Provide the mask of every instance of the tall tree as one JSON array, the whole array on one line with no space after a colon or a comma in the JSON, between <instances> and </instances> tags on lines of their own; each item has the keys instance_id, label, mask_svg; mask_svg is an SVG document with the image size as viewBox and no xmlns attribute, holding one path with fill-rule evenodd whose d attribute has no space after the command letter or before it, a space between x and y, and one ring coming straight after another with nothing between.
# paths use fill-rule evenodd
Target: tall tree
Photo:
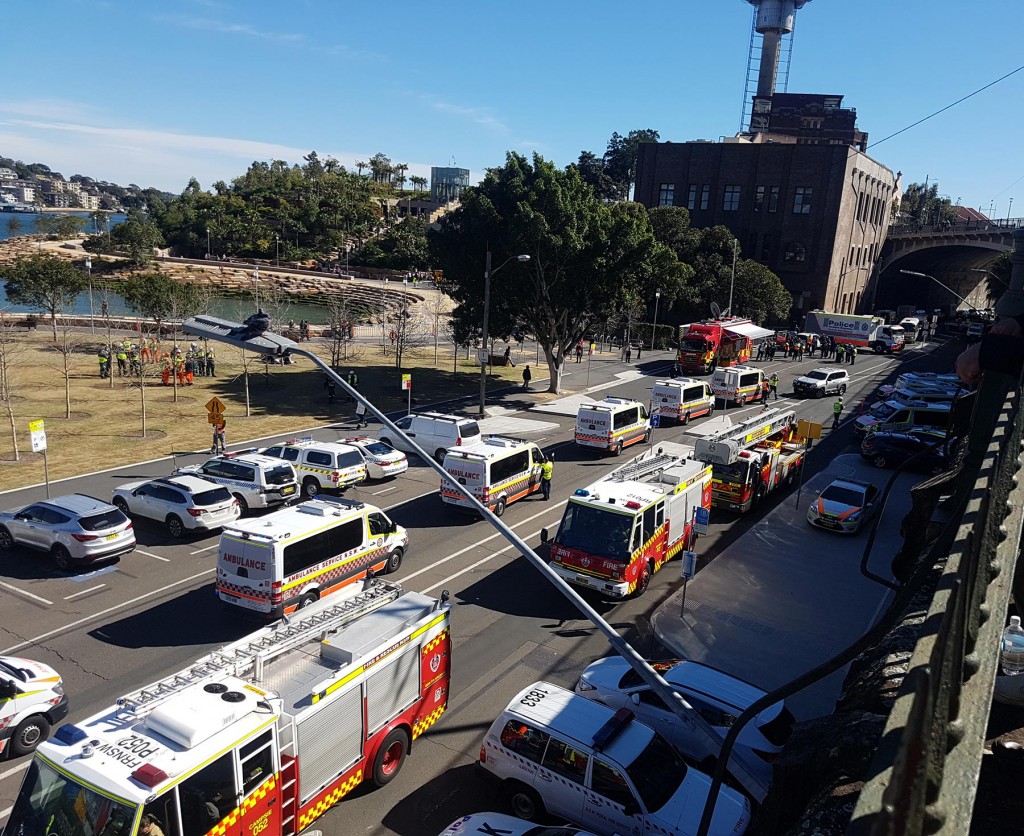
<instances>
[{"instance_id":1,"label":"tall tree","mask_svg":"<svg viewBox=\"0 0 1024 836\"><path fill-rule=\"evenodd\" d=\"M58 342L56 317L75 301L75 297L88 288L88 276L66 260L47 254L37 254L16 260L12 266L0 268L0 276L5 282L5 289L8 300L14 303L36 306L47 312L50 317L54 343Z\"/></svg>"},{"instance_id":2,"label":"tall tree","mask_svg":"<svg viewBox=\"0 0 1024 836\"><path fill-rule=\"evenodd\" d=\"M592 187L598 199L604 201L612 201L618 198L620 191L619 187L606 170L605 160L588 151L581 151L576 166L579 171L581 179Z\"/></svg>"},{"instance_id":3,"label":"tall tree","mask_svg":"<svg viewBox=\"0 0 1024 836\"><path fill-rule=\"evenodd\" d=\"M906 188L900 202L900 213L902 220L924 224L940 224L953 221L956 217L956 210L949 198L938 195L939 182L928 184L911 183Z\"/></svg>"},{"instance_id":4,"label":"tall tree","mask_svg":"<svg viewBox=\"0 0 1024 836\"><path fill-rule=\"evenodd\" d=\"M605 170L616 186L618 199L628 200L636 177L636 168L639 146L643 142L657 142L660 138L659 132L652 129L632 130L624 137L615 132L610 139L604 156Z\"/></svg>"},{"instance_id":5,"label":"tall tree","mask_svg":"<svg viewBox=\"0 0 1024 836\"><path fill-rule=\"evenodd\" d=\"M535 153L532 162L510 151L503 168L490 169L480 186L463 191L460 208L446 216L439 230L429 236L435 261L452 280L452 295L458 304L452 316L467 326L481 323L486 252L493 253L489 323L492 334L510 334L523 328L536 335L549 367L551 392L559 392L565 354L596 324L627 299L652 295L657 287L667 301L676 298L686 274L672 252L655 240L645 209L634 203L602 204L572 165L562 172ZM516 255L529 255L529 263L517 263Z\"/></svg>"}]
</instances>

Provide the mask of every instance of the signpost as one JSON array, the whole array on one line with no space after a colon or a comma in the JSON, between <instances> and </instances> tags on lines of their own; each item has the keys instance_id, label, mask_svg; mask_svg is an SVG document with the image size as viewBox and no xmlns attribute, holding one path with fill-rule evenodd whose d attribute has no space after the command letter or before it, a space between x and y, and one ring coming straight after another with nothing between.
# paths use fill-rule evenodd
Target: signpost
<instances>
[{"instance_id":1,"label":"signpost","mask_svg":"<svg viewBox=\"0 0 1024 836\"><path fill-rule=\"evenodd\" d=\"M44 465L44 479L46 487L46 497L50 498L49 482L48 475L47 444L44 422L43 418L29 423L30 438L31 448L33 452L42 452Z\"/></svg>"},{"instance_id":2,"label":"signpost","mask_svg":"<svg viewBox=\"0 0 1024 836\"><path fill-rule=\"evenodd\" d=\"M402 390L407 391L407 414L411 414L411 401L412 379L411 374L402 374Z\"/></svg>"},{"instance_id":3,"label":"signpost","mask_svg":"<svg viewBox=\"0 0 1024 836\"><path fill-rule=\"evenodd\" d=\"M706 535L709 531L710 513L709 509L698 506L695 510L694 529L695 533L702 535Z\"/></svg>"},{"instance_id":4,"label":"signpost","mask_svg":"<svg viewBox=\"0 0 1024 836\"><path fill-rule=\"evenodd\" d=\"M692 579L696 573L696 568L697 556L696 552L690 550L682 552L682 566L683 592L681 604L680 617L682 617L685 610L686 593L688 580Z\"/></svg>"},{"instance_id":5,"label":"signpost","mask_svg":"<svg viewBox=\"0 0 1024 836\"><path fill-rule=\"evenodd\" d=\"M218 426L224 422L224 416L225 404L216 397L214 397L204 405L208 411L208 421L211 425Z\"/></svg>"}]
</instances>

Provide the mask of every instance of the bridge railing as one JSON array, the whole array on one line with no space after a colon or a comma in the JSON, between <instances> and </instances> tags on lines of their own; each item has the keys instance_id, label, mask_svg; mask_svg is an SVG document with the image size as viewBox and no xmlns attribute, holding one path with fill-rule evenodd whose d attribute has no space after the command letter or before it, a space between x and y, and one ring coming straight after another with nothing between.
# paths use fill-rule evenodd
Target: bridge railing
<instances>
[{"instance_id":1,"label":"bridge railing","mask_svg":"<svg viewBox=\"0 0 1024 836\"><path fill-rule=\"evenodd\" d=\"M1008 218L1006 219L971 219L967 220L934 224L926 224L918 222L911 222L897 223L890 225L887 237L914 236L925 234L947 234L963 232L1010 231L1024 227L1024 218Z\"/></svg>"}]
</instances>

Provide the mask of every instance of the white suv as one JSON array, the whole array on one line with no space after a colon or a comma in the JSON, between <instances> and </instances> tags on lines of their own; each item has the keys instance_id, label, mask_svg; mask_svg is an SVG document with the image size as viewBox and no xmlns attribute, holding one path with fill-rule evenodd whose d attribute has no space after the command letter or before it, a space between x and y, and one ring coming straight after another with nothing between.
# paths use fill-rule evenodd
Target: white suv
<instances>
[{"instance_id":1,"label":"white suv","mask_svg":"<svg viewBox=\"0 0 1024 836\"><path fill-rule=\"evenodd\" d=\"M238 502L243 516L250 508L268 508L286 504L298 499L298 484L295 471L290 463L249 451L225 454L210 459L201 465L186 466L175 471L174 475L187 475L199 476L225 486Z\"/></svg>"},{"instance_id":2,"label":"white suv","mask_svg":"<svg viewBox=\"0 0 1024 836\"><path fill-rule=\"evenodd\" d=\"M206 531L218 528L235 521L240 515L239 503L225 487L205 478L189 475L179 475L154 480L128 483L114 488L112 503L127 515L145 517L165 523L169 534L174 538L179 538L187 531Z\"/></svg>"},{"instance_id":3,"label":"white suv","mask_svg":"<svg viewBox=\"0 0 1024 836\"><path fill-rule=\"evenodd\" d=\"M292 464L301 482L302 493L308 499L314 498L323 491L328 489L340 491L367 479L367 470L362 454L352 446L336 442L319 442L308 438L286 442L263 449L262 455L282 459Z\"/></svg>"},{"instance_id":4,"label":"white suv","mask_svg":"<svg viewBox=\"0 0 1024 836\"><path fill-rule=\"evenodd\" d=\"M845 394L851 379L847 370L826 367L812 370L805 375L797 378L793 382L794 393L799 396L808 395L820 398L833 393L840 395Z\"/></svg>"}]
</instances>

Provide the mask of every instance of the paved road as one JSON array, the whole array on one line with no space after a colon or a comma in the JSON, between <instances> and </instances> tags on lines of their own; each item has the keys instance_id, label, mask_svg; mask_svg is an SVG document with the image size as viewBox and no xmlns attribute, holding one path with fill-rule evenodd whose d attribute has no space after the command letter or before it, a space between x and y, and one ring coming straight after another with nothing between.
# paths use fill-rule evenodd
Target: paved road
<instances>
[{"instance_id":1,"label":"paved road","mask_svg":"<svg viewBox=\"0 0 1024 836\"><path fill-rule=\"evenodd\" d=\"M419 464L397 480L354 487L349 496L381 506L411 532L412 548L397 578L414 590L435 594L446 588L452 593L455 646L452 705L443 722L418 742L399 777L383 792L358 792L322 821L325 834L349 832L416 834L436 832L461 813L493 808L499 803L491 790L472 775L480 739L499 707L528 681L541 677L570 687L586 663L608 652L606 643L488 524L442 511L434 472ZM64 675L72 702L72 721L94 712L128 690L178 668L207 649L241 636L251 628L214 605L212 586L217 538L172 542L158 528L138 524L139 549L115 566L80 575L60 574L32 555L11 555L0 569L0 653L20 652L54 665ZM541 527L556 527L568 496L622 462L577 451L572 441L573 417L541 410L516 411L538 402L535 395L508 392L485 428L527 436L558 455L552 502L530 499L510 506L503 519L536 548ZM663 656L650 623L659 605L678 588L678 571L672 567L656 575L645 597L616 605L598 604L599 609L643 653ZM653 381L668 370L669 354L658 352L631 366L609 361L591 372L594 386L605 392L648 400ZM852 405L900 366L927 367L929 352L917 348L895 358L862 357L850 370L854 381L845 400ZM169 473L171 462L160 460L66 482L59 491L81 490L105 497L118 482ZM768 502L756 518L713 514L711 534L701 540L702 565L707 565L772 507ZM10 806L25 761L0 763L0 812ZM848 426L811 455L808 478L853 437ZM831 399L805 402L780 397L779 406L793 406L800 416L823 421L831 415ZM820 365L819 359L799 362L780 360L762 366L780 373L784 393L792 376ZM3 497L2 506L16 506L38 498L42 491L35 487ZM343 426L314 430L316 438L333 439L350 434ZM655 441L679 439L681 428L658 429ZM585 382L582 364L565 381L569 388ZM747 417L761 407L728 410L731 416Z\"/></svg>"}]
</instances>

